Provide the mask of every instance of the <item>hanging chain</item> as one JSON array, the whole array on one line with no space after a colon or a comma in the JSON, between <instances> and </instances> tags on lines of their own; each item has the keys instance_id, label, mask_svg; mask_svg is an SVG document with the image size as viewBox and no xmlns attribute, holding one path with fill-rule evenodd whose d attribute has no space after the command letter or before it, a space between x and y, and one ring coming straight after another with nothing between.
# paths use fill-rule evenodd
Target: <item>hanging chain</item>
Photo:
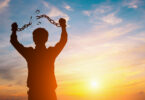
<instances>
[{"instance_id":1,"label":"hanging chain","mask_svg":"<svg viewBox=\"0 0 145 100\"><path fill-rule=\"evenodd\" d=\"M31 25L32 25L32 21L31 20L32 20L32 16L31 15L29 23L28 24L24 24L21 28L18 28L18 31L23 31L23 30Z\"/></svg>"},{"instance_id":2,"label":"hanging chain","mask_svg":"<svg viewBox=\"0 0 145 100\"><path fill-rule=\"evenodd\" d=\"M37 16L36 15L37 19L43 18L47 18L50 23L56 25L54 26L60 27L59 23L57 23L52 19L48 16L44 14L43 15Z\"/></svg>"},{"instance_id":3,"label":"hanging chain","mask_svg":"<svg viewBox=\"0 0 145 100\"><path fill-rule=\"evenodd\" d=\"M30 26L32 23L30 23L23 25L23 27L22 28L18 28L18 31L22 31L26 28Z\"/></svg>"}]
</instances>

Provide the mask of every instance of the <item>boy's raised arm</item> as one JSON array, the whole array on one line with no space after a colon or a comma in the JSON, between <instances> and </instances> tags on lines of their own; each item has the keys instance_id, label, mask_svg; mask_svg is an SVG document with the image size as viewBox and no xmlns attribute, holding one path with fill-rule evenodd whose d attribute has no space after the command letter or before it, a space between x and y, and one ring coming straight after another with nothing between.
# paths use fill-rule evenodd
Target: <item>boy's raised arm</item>
<instances>
[{"instance_id":1,"label":"boy's raised arm","mask_svg":"<svg viewBox=\"0 0 145 100\"><path fill-rule=\"evenodd\" d=\"M19 42L17 38L16 32L17 34L18 27L17 23L13 23L11 27L12 27L11 31L12 30L11 38L10 36L10 41L11 43L18 52L24 57L25 57L26 48L21 44Z\"/></svg>"},{"instance_id":2,"label":"boy's raised arm","mask_svg":"<svg viewBox=\"0 0 145 100\"><path fill-rule=\"evenodd\" d=\"M67 41L67 34L66 27L66 23L65 19L61 18L59 21L61 28L62 29L60 41L56 44L54 48L55 48L56 56L59 54L64 47Z\"/></svg>"}]
</instances>

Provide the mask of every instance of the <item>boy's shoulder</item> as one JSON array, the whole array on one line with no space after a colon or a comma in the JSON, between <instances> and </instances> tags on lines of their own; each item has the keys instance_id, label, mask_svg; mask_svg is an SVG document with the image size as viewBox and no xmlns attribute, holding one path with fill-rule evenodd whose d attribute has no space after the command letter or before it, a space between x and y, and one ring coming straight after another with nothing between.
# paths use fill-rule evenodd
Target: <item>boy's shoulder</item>
<instances>
[{"instance_id":1,"label":"boy's shoulder","mask_svg":"<svg viewBox=\"0 0 145 100\"><path fill-rule=\"evenodd\" d=\"M54 48L54 47L51 46L46 49L51 50Z\"/></svg>"},{"instance_id":2,"label":"boy's shoulder","mask_svg":"<svg viewBox=\"0 0 145 100\"><path fill-rule=\"evenodd\" d=\"M54 51L55 47L51 46L46 49L49 51Z\"/></svg>"},{"instance_id":3,"label":"boy's shoulder","mask_svg":"<svg viewBox=\"0 0 145 100\"><path fill-rule=\"evenodd\" d=\"M27 49L25 50L32 51L35 49L33 47L24 47Z\"/></svg>"}]
</instances>

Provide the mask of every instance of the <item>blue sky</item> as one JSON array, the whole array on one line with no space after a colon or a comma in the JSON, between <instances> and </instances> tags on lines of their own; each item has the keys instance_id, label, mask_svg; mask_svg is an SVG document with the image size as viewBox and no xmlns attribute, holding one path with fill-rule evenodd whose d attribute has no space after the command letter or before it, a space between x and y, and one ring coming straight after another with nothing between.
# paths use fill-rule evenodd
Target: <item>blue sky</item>
<instances>
[{"instance_id":1,"label":"blue sky","mask_svg":"<svg viewBox=\"0 0 145 100\"><path fill-rule=\"evenodd\" d=\"M59 41L61 30L57 27L51 24L45 19L39 20L43 23L40 25L36 25L38 21L35 17L36 15L35 11L38 9L40 10L40 14L46 14L57 22L59 18L63 17L67 20L68 42L66 46L56 61L56 74L59 86L58 90L58 94L59 100L69 100L73 97L77 100L82 100L82 98L79 99L75 94L71 94L71 91L74 91L70 89L65 89L65 85L67 86L71 86L71 84L81 84L78 82L94 77L101 83L103 88L109 89L113 87L120 87L120 90L127 88L124 86L129 86L128 90L132 89L132 91L125 92L124 89L118 98L125 96L132 97L133 94L137 94L141 91L145 91L145 86L141 84L145 84L145 63L144 65L145 57L145 19L145 0L0 0L0 57L0 88L2 92L0 92L0 99L4 96L6 97L11 96L15 97L17 95L26 96L26 87L25 87L27 75L27 69L25 60L19 55L9 42L11 31L11 25L13 22L17 22L19 27L21 27L25 24L29 22L30 16L33 16L33 25L21 32L18 32L18 38L21 43L26 46L31 46L35 47L32 38L32 33L35 28L42 27L46 28L50 34L48 44L47 42L47 47L55 44ZM115 84L111 85L105 85L105 83L111 84L109 78ZM109 96L115 95L112 88L112 94ZM131 100L133 99L122 99L124 100ZM105 92L106 96L108 96L107 92ZM111 100L117 100L112 98ZM104 98L99 100L105 100ZM69 93L67 95L66 91ZM119 100L123 100L121 99L116 99ZM86 98L86 100L90 97ZM138 85L131 85L136 84ZM63 89L64 91L60 90Z\"/></svg>"}]
</instances>

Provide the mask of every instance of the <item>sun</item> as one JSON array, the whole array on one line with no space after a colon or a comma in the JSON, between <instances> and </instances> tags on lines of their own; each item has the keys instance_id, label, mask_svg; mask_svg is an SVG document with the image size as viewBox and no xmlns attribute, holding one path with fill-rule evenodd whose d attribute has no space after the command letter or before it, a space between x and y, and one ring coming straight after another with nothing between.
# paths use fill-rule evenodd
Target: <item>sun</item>
<instances>
[{"instance_id":1,"label":"sun","mask_svg":"<svg viewBox=\"0 0 145 100\"><path fill-rule=\"evenodd\" d=\"M90 85L90 86L92 89L96 89L100 87L100 86L99 82L95 80L91 80Z\"/></svg>"}]
</instances>

